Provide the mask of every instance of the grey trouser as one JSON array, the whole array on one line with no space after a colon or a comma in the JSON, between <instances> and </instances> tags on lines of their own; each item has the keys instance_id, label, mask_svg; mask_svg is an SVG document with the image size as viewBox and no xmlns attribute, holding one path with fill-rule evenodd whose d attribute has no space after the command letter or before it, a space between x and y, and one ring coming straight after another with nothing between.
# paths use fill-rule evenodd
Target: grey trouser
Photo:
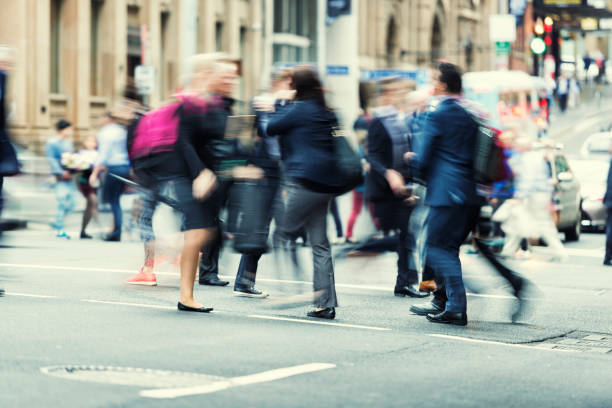
<instances>
[{"instance_id":1,"label":"grey trouser","mask_svg":"<svg viewBox=\"0 0 612 408\"><path fill-rule=\"evenodd\" d=\"M327 218L329 203L333 195L311 191L296 183L288 182L283 186L281 220L279 231L284 239L292 240L296 238L303 227L306 231L313 254L313 264L314 268L313 281L315 295L315 306L322 308L337 307L337 300L334 279L334 273L330 243L327 237Z\"/></svg>"}]
</instances>

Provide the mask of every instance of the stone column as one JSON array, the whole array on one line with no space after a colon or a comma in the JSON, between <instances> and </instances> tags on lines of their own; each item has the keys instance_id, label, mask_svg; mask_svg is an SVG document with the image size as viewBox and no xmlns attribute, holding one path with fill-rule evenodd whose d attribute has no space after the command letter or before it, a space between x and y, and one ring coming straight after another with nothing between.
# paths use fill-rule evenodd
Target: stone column
<instances>
[{"instance_id":1,"label":"stone column","mask_svg":"<svg viewBox=\"0 0 612 408\"><path fill-rule=\"evenodd\" d=\"M102 82L103 84L102 95L108 98L110 107L120 99L126 84L127 76L127 9L126 0L114 0L112 1L105 1L102 11L100 40L102 70Z\"/></svg>"},{"instance_id":2,"label":"stone column","mask_svg":"<svg viewBox=\"0 0 612 408\"><path fill-rule=\"evenodd\" d=\"M207 53L214 52L216 48L215 35L215 24L216 20L215 15L215 7L214 0L199 0L199 14L198 47L198 52L203 53Z\"/></svg>"},{"instance_id":3,"label":"stone column","mask_svg":"<svg viewBox=\"0 0 612 408\"><path fill-rule=\"evenodd\" d=\"M148 46L145 52L145 59L144 64L155 67L155 85L152 93L148 98L147 102L149 106L154 107L158 106L161 100L165 99L164 91L161 87L160 74L162 69L161 52L161 18L159 0L148 0L141 11L143 24L146 25L148 33Z\"/></svg>"},{"instance_id":4,"label":"stone column","mask_svg":"<svg viewBox=\"0 0 612 408\"><path fill-rule=\"evenodd\" d=\"M68 117L74 122L77 139L81 139L83 135L88 132L90 124L90 38L91 2L78 0L64 0L63 29L64 37L62 58L64 58L63 65L64 69L62 73L64 88L64 92L68 97Z\"/></svg>"},{"instance_id":5,"label":"stone column","mask_svg":"<svg viewBox=\"0 0 612 408\"><path fill-rule=\"evenodd\" d=\"M243 77L245 81L245 98L249 100L260 92L263 86L261 77L263 73L263 32L262 28L263 12L262 0L252 0L249 5L248 13L249 17L246 35L245 54L243 57Z\"/></svg>"}]
</instances>

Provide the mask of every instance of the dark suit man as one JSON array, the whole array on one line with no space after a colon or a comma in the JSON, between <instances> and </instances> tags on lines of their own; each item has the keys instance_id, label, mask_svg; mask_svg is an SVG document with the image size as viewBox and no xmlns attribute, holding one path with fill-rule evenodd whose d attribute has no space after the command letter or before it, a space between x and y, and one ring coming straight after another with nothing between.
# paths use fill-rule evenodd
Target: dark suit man
<instances>
[{"instance_id":1,"label":"dark suit man","mask_svg":"<svg viewBox=\"0 0 612 408\"><path fill-rule=\"evenodd\" d=\"M604 260L603 264L607 266L612 266L612 160L611 162L607 179L607 187L606 192L604 198L604 204L607 208L606 231L606 247ZM612 145L610 149L612 152Z\"/></svg>"},{"instance_id":2,"label":"dark suit man","mask_svg":"<svg viewBox=\"0 0 612 408\"><path fill-rule=\"evenodd\" d=\"M374 111L374 117L368 131L368 160L372 168L366 178L366 194L369 201L373 203L375 215L384 231L394 230L399 232L398 252L398 271L394 292L395 296L426 297L428 293L421 293L416 286L420 282L412 253L415 247L415 239L409 230L409 222L413 207L406 186L411 179L411 167L406 155L412 151L410 130L403 115L394 105L400 102L406 88L397 80L391 79L380 82L381 92L380 98L382 106Z\"/></svg>"},{"instance_id":3,"label":"dark suit man","mask_svg":"<svg viewBox=\"0 0 612 408\"><path fill-rule=\"evenodd\" d=\"M435 93L439 97L427 112L416 157L416 166L427 183L428 188L425 202L430 208L427 219L426 262L434 271L446 290L436 292L427 317L431 322L461 325L467 325L466 295L459 256L459 248L475 225L479 214L480 202L476 189L472 164L477 131L477 124L470 113L458 102L462 88L461 73L458 67L447 63L441 63L434 81Z\"/></svg>"}]
</instances>

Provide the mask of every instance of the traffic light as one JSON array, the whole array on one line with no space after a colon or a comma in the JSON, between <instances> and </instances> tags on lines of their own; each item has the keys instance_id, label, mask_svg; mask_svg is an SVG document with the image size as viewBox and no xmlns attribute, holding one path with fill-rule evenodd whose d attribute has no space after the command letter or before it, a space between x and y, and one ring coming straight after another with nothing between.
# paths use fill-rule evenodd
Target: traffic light
<instances>
[{"instance_id":1,"label":"traffic light","mask_svg":"<svg viewBox=\"0 0 612 408\"><path fill-rule=\"evenodd\" d=\"M553 19L549 16L547 16L544 20L544 32L548 34L552 33L553 29Z\"/></svg>"},{"instance_id":2,"label":"traffic light","mask_svg":"<svg viewBox=\"0 0 612 408\"><path fill-rule=\"evenodd\" d=\"M533 38L530 44L530 48L534 55L540 55L546 52L547 46L545 42L542 38L538 37L534 37L536 38Z\"/></svg>"},{"instance_id":3,"label":"traffic light","mask_svg":"<svg viewBox=\"0 0 612 408\"><path fill-rule=\"evenodd\" d=\"M545 31L544 25L541 18L539 17L538 17L535 23L534 28L534 33L539 36L543 35Z\"/></svg>"}]
</instances>

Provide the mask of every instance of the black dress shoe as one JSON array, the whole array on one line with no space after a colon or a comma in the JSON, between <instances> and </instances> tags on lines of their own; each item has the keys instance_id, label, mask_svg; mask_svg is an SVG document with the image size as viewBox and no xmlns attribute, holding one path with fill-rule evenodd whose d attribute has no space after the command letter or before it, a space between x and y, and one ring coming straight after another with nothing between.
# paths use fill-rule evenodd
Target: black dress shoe
<instances>
[{"instance_id":1,"label":"black dress shoe","mask_svg":"<svg viewBox=\"0 0 612 408\"><path fill-rule=\"evenodd\" d=\"M428 297L429 293L425 292L421 292L416 288L412 286L404 286L400 288L396 287L394 291L395 296L403 297L406 296L414 298L421 298Z\"/></svg>"},{"instance_id":2,"label":"black dress shoe","mask_svg":"<svg viewBox=\"0 0 612 408\"><path fill-rule=\"evenodd\" d=\"M229 283L230 282L221 280L216 275L208 279L199 279L199 283L200 285L219 286L225 286L229 284Z\"/></svg>"},{"instance_id":3,"label":"black dress shoe","mask_svg":"<svg viewBox=\"0 0 612 408\"><path fill-rule=\"evenodd\" d=\"M313 317L325 319L329 319L331 320L335 318L335 308L331 307L332 308L326 308L320 311L314 310L307 313L308 318L309 317Z\"/></svg>"},{"instance_id":4,"label":"black dress shoe","mask_svg":"<svg viewBox=\"0 0 612 408\"><path fill-rule=\"evenodd\" d=\"M80 235L80 239L91 239L94 238L90 235L84 232L81 232Z\"/></svg>"},{"instance_id":5,"label":"black dress shoe","mask_svg":"<svg viewBox=\"0 0 612 408\"><path fill-rule=\"evenodd\" d=\"M430 306L420 306L412 305L409 310L414 314L422 316L425 316L429 314L438 314L444 311L444 307L431 303Z\"/></svg>"},{"instance_id":6,"label":"black dress shoe","mask_svg":"<svg viewBox=\"0 0 612 408\"><path fill-rule=\"evenodd\" d=\"M467 326L467 313L458 313L445 311L438 314L430 314L426 315L427 320L431 322L445 324L457 325L462 326Z\"/></svg>"},{"instance_id":7,"label":"black dress shoe","mask_svg":"<svg viewBox=\"0 0 612 408\"><path fill-rule=\"evenodd\" d=\"M196 308L188 306L185 305L180 302L178 302L177 307L179 311L195 312L204 313L208 313L214 310L212 309L214 308L206 307Z\"/></svg>"},{"instance_id":8,"label":"black dress shoe","mask_svg":"<svg viewBox=\"0 0 612 408\"><path fill-rule=\"evenodd\" d=\"M104 241L111 242L119 242L121 239L121 235L119 234L111 233L103 238Z\"/></svg>"},{"instance_id":9,"label":"black dress shoe","mask_svg":"<svg viewBox=\"0 0 612 408\"><path fill-rule=\"evenodd\" d=\"M603 265L608 266L612 266L612 260L604 260L603 263Z\"/></svg>"}]
</instances>

